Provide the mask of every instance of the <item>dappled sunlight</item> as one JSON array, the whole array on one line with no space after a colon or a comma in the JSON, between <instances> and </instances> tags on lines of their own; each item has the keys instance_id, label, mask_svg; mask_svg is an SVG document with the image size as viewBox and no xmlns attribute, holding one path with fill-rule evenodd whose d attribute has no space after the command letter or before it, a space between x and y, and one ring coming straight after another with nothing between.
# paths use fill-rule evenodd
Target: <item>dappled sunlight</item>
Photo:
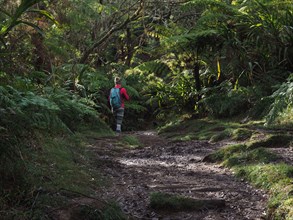
<instances>
[{"instance_id":1,"label":"dappled sunlight","mask_svg":"<svg viewBox=\"0 0 293 220\"><path fill-rule=\"evenodd\" d=\"M170 163L158 160L150 159L149 158L145 159L122 159L124 158L118 160L118 162L127 166L136 166L140 167L151 166L160 166L167 167L174 166L174 163Z\"/></svg>"},{"instance_id":2,"label":"dappled sunlight","mask_svg":"<svg viewBox=\"0 0 293 220\"><path fill-rule=\"evenodd\" d=\"M257 1L237 0L163 0L84 1L0 0L0 158L1 219L181 219L221 220L256 219L293 219L293 186L292 182L293 164L293 40L293 0L261 0ZM150 204L153 191L159 195L173 194L197 200L221 200L226 206L202 207L175 214L174 207L161 213ZM265 193L253 188L249 184L264 188L271 197L267 202ZM269 214L264 216L265 208Z\"/></svg>"},{"instance_id":3,"label":"dappled sunlight","mask_svg":"<svg viewBox=\"0 0 293 220\"><path fill-rule=\"evenodd\" d=\"M223 172L223 168L219 165L213 164L200 163L201 157L197 156L192 156L190 160L190 156L186 157L182 156L162 156L157 159L149 158L121 158L117 159L117 162L130 167L149 167L153 166L166 167L180 168L180 170L190 171L195 170L204 170L210 173L211 172Z\"/></svg>"},{"instance_id":4,"label":"dappled sunlight","mask_svg":"<svg viewBox=\"0 0 293 220\"><path fill-rule=\"evenodd\" d=\"M160 157L155 159L153 158L120 158L116 161L123 165L124 165L130 169L133 168L139 170L145 169L149 172L149 170L159 170L160 175L164 175L164 172L168 173L168 176L171 177L170 172L166 172L164 168L172 169L173 172L176 171L173 175L174 177L178 177L178 175L183 175L192 176L196 177L197 176L211 176L213 173L213 179L221 179L225 178L229 174L233 174L229 170L222 167L221 165L204 163L200 162L201 158L194 156L191 158L197 158L196 162L188 162L188 157L178 156L169 156L167 157ZM155 173L150 173L150 176ZM209 183L212 185L214 183Z\"/></svg>"},{"instance_id":5,"label":"dappled sunlight","mask_svg":"<svg viewBox=\"0 0 293 220\"><path fill-rule=\"evenodd\" d=\"M152 132L134 132L143 144L148 144L143 148L129 151L112 158L113 162L117 170L111 174L115 180L115 187L111 189L111 195L119 195L121 198L121 205L129 212L141 217L145 217L147 213L151 214L153 211L148 208L148 198L152 192L161 192L170 193L196 199L206 199L214 201L224 200L228 205L220 215L225 219L229 219L231 215L235 219L242 219L244 215L250 219L254 219L264 213L263 204L266 198L262 192L254 189L243 181L237 181L230 170L225 168L218 164L209 163L203 162L203 158L210 152L221 146L215 145L206 141L168 142L160 138ZM218 211L208 210L203 216L210 216L210 219L214 219L219 214ZM192 219L203 219L200 213L191 212ZM174 218L174 212L171 217Z\"/></svg>"},{"instance_id":6,"label":"dappled sunlight","mask_svg":"<svg viewBox=\"0 0 293 220\"><path fill-rule=\"evenodd\" d=\"M142 135L151 136L155 136L156 134L156 132L152 131L144 131L143 130Z\"/></svg>"}]
</instances>

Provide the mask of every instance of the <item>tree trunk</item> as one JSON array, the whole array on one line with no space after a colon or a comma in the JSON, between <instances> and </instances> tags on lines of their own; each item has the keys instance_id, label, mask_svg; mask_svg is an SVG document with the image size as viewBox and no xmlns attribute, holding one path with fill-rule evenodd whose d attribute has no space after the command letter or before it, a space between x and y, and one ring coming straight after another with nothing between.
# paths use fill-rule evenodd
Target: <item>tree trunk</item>
<instances>
[{"instance_id":1,"label":"tree trunk","mask_svg":"<svg viewBox=\"0 0 293 220\"><path fill-rule=\"evenodd\" d=\"M32 43L35 47L34 49L35 59L34 65L36 70L40 71L51 72L52 70L50 59L49 55L44 45L43 40L44 40L42 36L37 33L35 33L31 35Z\"/></svg>"},{"instance_id":2,"label":"tree trunk","mask_svg":"<svg viewBox=\"0 0 293 220\"><path fill-rule=\"evenodd\" d=\"M127 35L126 36L126 43L127 51L126 49L127 53L125 63L128 66L130 66L132 57L133 57L133 47L131 35L130 28L127 28L126 31Z\"/></svg>"},{"instance_id":3,"label":"tree trunk","mask_svg":"<svg viewBox=\"0 0 293 220\"><path fill-rule=\"evenodd\" d=\"M196 101L200 101L201 97L201 95L199 94L201 90L200 74L199 72L200 68L198 61L194 66L194 73L195 83L195 87L198 93L198 100Z\"/></svg>"},{"instance_id":4,"label":"tree trunk","mask_svg":"<svg viewBox=\"0 0 293 220\"><path fill-rule=\"evenodd\" d=\"M79 63L86 63L86 62L88 58L94 50L102 44L116 32L121 30L125 28L130 22L134 21L140 17L140 13L143 8L143 2L142 0L140 1L140 5L138 8L131 17L129 17L124 21L119 23L119 22L103 34L102 35L98 41L96 42L89 48L85 51L79 61Z\"/></svg>"}]
</instances>

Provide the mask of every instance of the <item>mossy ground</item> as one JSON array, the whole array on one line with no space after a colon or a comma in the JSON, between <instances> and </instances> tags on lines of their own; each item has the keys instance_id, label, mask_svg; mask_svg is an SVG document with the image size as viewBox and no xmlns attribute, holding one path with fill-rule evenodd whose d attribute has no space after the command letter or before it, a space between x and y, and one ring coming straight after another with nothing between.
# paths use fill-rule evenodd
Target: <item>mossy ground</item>
<instances>
[{"instance_id":1,"label":"mossy ground","mask_svg":"<svg viewBox=\"0 0 293 220\"><path fill-rule=\"evenodd\" d=\"M142 144L140 142L135 136L131 135L125 135L127 136L123 136L122 141L122 142L126 147L131 148L135 148L142 147Z\"/></svg>"},{"instance_id":2,"label":"mossy ground","mask_svg":"<svg viewBox=\"0 0 293 220\"><path fill-rule=\"evenodd\" d=\"M221 200L211 200L195 199L178 195L165 193L161 192L152 192L150 196L150 204L151 208L158 210L163 210L171 212L184 211L191 211L215 208L221 208L225 206L225 202Z\"/></svg>"},{"instance_id":3,"label":"mossy ground","mask_svg":"<svg viewBox=\"0 0 293 220\"><path fill-rule=\"evenodd\" d=\"M191 198L189 198L181 196L158 192L155 192L150 195L150 205L153 209L160 210L176 211L193 210L198 210L203 208L202 204L201 204L197 202Z\"/></svg>"},{"instance_id":4,"label":"mossy ground","mask_svg":"<svg viewBox=\"0 0 293 220\"><path fill-rule=\"evenodd\" d=\"M238 141L244 141L249 139L256 132L253 128L261 123L257 121L253 123L240 124L237 120L233 121L223 120L219 120L206 118L204 119L178 119L171 122L164 126L159 129L159 133L164 136L176 140L209 140L215 142L227 139Z\"/></svg>"},{"instance_id":5,"label":"mossy ground","mask_svg":"<svg viewBox=\"0 0 293 220\"><path fill-rule=\"evenodd\" d=\"M34 144L35 148L29 147L22 148L22 160L19 162L23 165L22 172L17 178L22 179L22 184L13 183L21 189L10 191L3 189L0 203L1 209L0 213L3 218L12 219L51 219L55 209L55 213L61 207L67 207L68 210L72 205L72 200L78 200L78 198L88 197L99 198L97 192L98 188L104 186L107 182L100 174L98 169L93 163L94 160L90 150L89 138L97 138L114 135L112 131L84 131L81 133L77 133L69 135L53 136L40 134L35 137ZM86 212L88 216L94 216L98 219L124 219L122 212L115 202L107 202L89 204L85 207L77 203L73 214L76 216L82 216ZM11 198L14 202L10 205Z\"/></svg>"},{"instance_id":6,"label":"mossy ground","mask_svg":"<svg viewBox=\"0 0 293 220\"><path fill-rule=\"evenodd\" d=\"M289 164L283 164L281 155L277 155L268 150L271 148L287 148L292 146L293 137L290 132L279 130L270 130L266 132L267 128L262 126L260 122L251 122L245 124L233 121L221 121L209 119L203 119L199 120L179 120L161 128L160 133L165 136L170 137L175 140L208 140L214 142L224 140L235 141L240 143L226 146L211 154L206 157L207 161L215 162L219 162L228 167L234 170L235 174L239 177L248 181L256 186L264 189L268 191L270 198L268 205L268 217L272 219L293 219L293 190L292 186L293 178L293 167Z\"/></svg>"}]
</instances>

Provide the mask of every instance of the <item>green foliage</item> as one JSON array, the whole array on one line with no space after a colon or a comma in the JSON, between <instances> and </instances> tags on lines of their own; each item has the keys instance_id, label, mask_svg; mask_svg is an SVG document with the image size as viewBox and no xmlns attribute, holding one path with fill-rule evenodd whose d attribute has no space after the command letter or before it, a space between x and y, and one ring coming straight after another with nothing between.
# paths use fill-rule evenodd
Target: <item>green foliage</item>
<instances>
[{"instance_id":1,"label":"green foliage","mask_svg":"<svg viewBox=\"0 0 293 220\"><path fill-rule=\"evenodd\" d=\"M21 92L10 87L1 87L0 88L1 100L0 98L1 106L0 112L1 112L0 124L1 128L1 138L0 142L1 150L0 154L1 158L7 158L8 160L1 160L2 164L1 169L7 166L9 160L11 161L17 165L19 163L14 161L20 160L21 156L21 150L28 140L32 138L36 130L49 130L57 132L64 130L63 123L57 115L59 108L56 104L32 92Z\"/></svg>"},{"instance_id":2,"label":"green foliage","mask_svg":"<svg viewBox=\"0 0 293 220\"><path fill-rule=\"evenodd\" d=\"M185 197L179 195L175 195L161 192L155 192L151 194L150 199L150 205L153 209L157 210L170 211L168 212L181 211L188 211L201 210L205 208L208 209L216 208L220 208L225 206L224 202L220 200L216 201L208 200L199 200L191 198Z\"/></svg>"},{"instance_id":3,"label":"green foliage","mask_svg":"<svg viewBox=\"0 0 293 220\"><path fill-rule=\"evenodd\" d=\"M190 33L186 34L181 34L177 36L172 36L163 40L163 44L172 51L176 49L180 52L199 52L200 49L201 53L205 47L206 48L211 45L217 45L221 44L223 39L222 40L220 34L217 30L211 29L207 29L209 30L204 30L194 31Z\"/></svg>"},{"instance_id":4,"label":"green foliage","mask_svg":"<svg viewBox=\"0 0 293 220\"><path fill-rule=\"evenodd\" d=\"M142 146L140 142L135 136L127 135L128 136L124 136L122 140L123 144L124 143L131 148L135 148L140 147Z\"/></svg>"},{"instance_id":5,"label":"green foliage","mask_svg":"<svg viewBox=\"0 0 293 220\"><path fill-rule=\"evenodd\" d=\"M269 165L264 165L252 166L242 167L239 171L238 169L238 174L240 177L244 177L250 181L251 182L260 187L262 187L266 189L270 189L272 188L274 184L276 184L280 182L289 184L293 176L293 167L285 164L267 164Z\"/></svg>"},{"instance_id":6,"label":"green foliage","mask_svg":"<svg viewBox=\"0 0 293 220\"><path fill-rule=\"evenodd\" d=\"M46 91L50 100L52 100L58 104L61 110L60 115L65 122L66 120L66 125L75 129L83 119L87 119L84 121L98 124L102 124L91 116L100 115L109 124L114 123L114 118L110 110L108 99L110 90L114 85L114 77L118 75L122 78L122 87L126 88L131 100L130 102L126 102L125 105L127 110L125 115L124 126L127 130L132 130L143 126L143 122L142 119L146 111L145 98L140 94L143 87L141 83L137 81L136 76L132 74L125 75L120 73L120 71L116 70L112 73L108 73L111 69L106 67L96 70L88 65L80 64L73 65L67 64L55 69L55 74L63 76L57 80L61 83L65 82L63 86L66 90L58 89L51 89L50 91ZM132 120L134 114L142 123L138 124ZM76 101L72 102L65 102L62 100L67 100L67 96L72 98ZM114 69L122 68L119 64ZM97 110L99 113L93 111L93 109ZM82 114L78 111L82 110ZM76 122L76 125L71 124ZM65 91L70 91L70 93ZM75 117L74 119L70 117Z\"/></svg>"},{"instance_id":7,"label":"green foliage","mask_svg":"<svg viewBox=\"0 0 293 220\"><path fill-rule=\"evenodd\" d=\"M45 135L67 134L78 131L85 127L101 131L109 129L104 121L110 124L114 120L108 106L108 92L113 85L112 76L117 75L124 77L123 86L127 89L132 101L126 103L124 126L127 130L144 129L146 124L154 119L164 123L186 113L207 115L222 118L245 114L261 118L268 113L266 120L268 125L277 124L282 126L290 124L292 120L292 77L287 78L293 69L292 5L290 1L265 0L253 1L230 1L195 0L173 5L171 11L167 2L149 2L133 21L123 24L124 20L140 7L135 1L122 2L86 0L51 1L24 0L16 2L1 0L0 18L0 135L1 183L7 192L12 192L7 183L12 183L16 193L28 188L24 152L36 151L35 135L39 132ZM229 138L242 141L251 137L251 132L238 125L207 120L185 122L183 127L176 122L160 131L174 138L184 140L201 139L216 141ZM218 159L225 160L228 166L240 166L244 163L254 163L258 160L266 163L274 159L263 148L274 146L287 146L290 141L281 136L228 149L224 152L219 152ZM74 165L70 159L72 148L59 148L52 144L52 152L48 151L51 160L57 159L63 166L54 166L61 172L71 170L65 174L55 186L71 185L65 180L79 170L69 168ZM194 75L195 63L200 65L200 80L195 82ZM91 51L86 63L79 64L78 61L87 51ZM53 11L62 27L60 27L48 11ZM49 63L50 68L39 70L45 62ZM137 141L129 138L124 141L131 145ZM291 200L288 200L284 206L285 214ZM130 74L121 74L131 67ZM56 23L42 20L44 16ZM196 89L195 83L199 83L202 89ZM85 212L93 213L85 208Z\"/></svg>"},{"instance_id":8,"label":"green foliage","mask_svg":"<svg viewBox=\"0 0 293 220\"><path fill-rule=\"evenodd\" d=\"M29 154L27 153L28 161L26 161L28 168L28 174L34 176L32 183L40 186L45 189L54 191L60 189L64 189L84 193L88 193L89 185L98 184L98 179L93 178L91 175L97 175L90 172L94 170L88 171L84 170L81 166L88 166L89 161L87 161L89 156L85 153L86 149L80 138L77 135L64 138L61 137L53 139L49 137L47 138L41 138L39 141L43 144L42 151L36 151Z\"/></svg>"},{"instance_id":9,"label":"green foliage","mask_svg":"<svg viewBox=\"0 0 293 220\"><path fill-rule=\"evenodd\" d=\"M291 142L293 139L293 138L291 135L281 134L277 134L273 135L270 135L263 140L251 141L253 142L248 143L248 147L251 149L254 149L259 147L270 148L285 148L289 147Z\"/></svg>"},{"instance_id":10,"label":"green foliage","mask_svg":"<svg viewBox=\"0 0 293 220\"><path fill-rule=\"evenodd\" d=\"M204 95L202 101L201 101L206 109L210 115L217 117L229 117L241 114L249 109L249 94L247 88L240 88L236 89L232 88L232 86L229 82L225 82L213 88L207 89L204 91Z\"/></svg>"},{"instance_id":11,"label":"green foliage","mask_svg":"<svg viewBox=\"0 0 293 220\"><path fill-rule=\"evenodd\" d=\"M5 163L7 169L4 174L10 171L14 174L15 182L11 178L7 179L3 175L1 179L1 199L0 204L2 217L9 219L20 219L27 215L27 219L46 219L52 209L57 209L71 204L72 198L89 195L93 195L97 186L103 185L103 180L92 162L93 155L88 151L89 144L84 135L77 134L73 135L64 135L59 137L47 135L47 138L42 134L35 135L34 146L17 148L21 151L21 159L14 158L14 165ZM88 216L95 210L101 216L105 217L104 219L119 219L118 216L124 219L121 211L118 206L113 203L106 203L91 209ZM80 205L75 208L77 216L85 212L83 205ZM17 170L16 163L20 163ZM95 130L96 133L100 132Z\"/></svg>"},{"instance_id":12,"label":"green foliage","mask_svg":"<svg viewBox=\"0 0 293 220\"><path fill-rule=\"evenodd\" d=\"M287 110L288 110L288 118L284 118L279 121L280 124L285 123L291 120L289 119L293 117L292 113L293 103L293 75L291 75L288 79L288 81L280 85L278 89L271 95L271 97L274 101L272 105L270 106L270 110L266 118L266 124L269 125L277 121L278 117Z\"/></svg>"},{"instance_id":13,"label":"green foliage","mask_svg":"<svg viewBox=\"0 0 293 220\"><path fill-rule=\"evenodd\" d=\"M13 15L10 15L10 14L6 12L1 10L0 13L3 13L9 17L8 19L4 19L4 21L5 22L1 22L0 31L0 37L5 36L12 28L21 23L24 23L33 27L39 30L39 28L35 25L31 23L24 21L20 20L19 18L32 6L41 1L42 0L22 0L20 4L15 11ZM4 23L4 26L3 24Z\"/></svg>"},{"instance_id":14,"label":"green foliage","mask_svg":"<svg viewBox=\"0 0 293 220\"><path fill-rule=\"evenodd\" d=\"M256 141L248 142L245 144L241 144L231 145L221 149L217 151L208 157L213 161L223 161L225 165L231 167L242 164L257 163L267 163L275 161L278 157L266 150L266 148L287 147L289 146L292 140L292 137L288 135L273 135L264 140L260 140Z\"/></svg>"},{"instance_id":15,"label":"green foliage","mask_svg":"<svg viewBox=\"0 0 293 220\"><path fill-rule=\"evenodd\" d=\"M191 111L195 108L193 100L197 93L194 89L193 77L190 71L185 71L180 73L178 72L171 72L166 76L162 78L154 75L155 74L146 75L143 80L144 88L145 93L146 103L153 113L153 116L157 118L157 120L164 120L165 118L160 116L176 113L181 113L187 110ZM148 73L147 72L146 68L143 73L144 74Z\"/></svg>"},{"instance_id":16,"label":"green foliage","mask_svg":"<svg viewBox=\"0 0 293 220\"><path fill-rule=\"evenodd\" d=\"M249 139L252 135L253 132L251 130L244 128L240 128L235 130L232 132L232 139L239 141L243 141Z\"/></svg>"},{"instance_id":17,"label":"green foliage","mask_svg":"<svg viewBox=\"0 0 293 220\"><path fill-rule=\"evenodd\" d=\"M75 209L73 214L75 217L76 218L81 218L85 220L92 220L96 219L103 220L126 220L127 218L122 211L119 206L116 202L113 202L108 204L104 207L100 209L96 209L98 208L94 206L85 205L78 207Z\"/></svg>"},{"instance_id":18,"label":"green foliage","mask_svg":"<svg viewBox=\"0 0 293 220\"><path fill-rule=\"evenodd\" d=\"M292 218L292 208L291 204L292 200L292 188L289 183L292 181L293 173L293 167L288 165L282 164L269 164L271 165L266 165L250 166L242 167L237 171L239 176L248 180L254 184L258 186L266 189L270 191L271 195L269 202L269 214L270 218L277 219L288 219Z\"/></svg>"},{"instance_id":19,"label":"green foliage","mask_svg":"<svg viewBox=\"0 0 293 220\"><path fill-rule=\"evenodd\" d=\"M210 139L211 142L216 142L227 139L230 137L231 137L231 130L226 129L223 131L221 131L216 134L212 135Z\"/></svg>"},{"instance_id":20,"label":"green foliage","mask_svg":"<svg viewBox=\"0 0 293 220\"><path fill-rule=\"evenodd\" d=\"M231 145L221 149L211 155L207 159L210 161L221 161L224 165L233 169L238 177L246 180L259 187L269 191L270 197L268 204L269 209L269 213L268 217L274 219L288 219L292 218L292 189L293 167L289 165L281 163L277 163L280 159L278 156L267 150L263 147L267 147L260 141L258 145L245 144ZM275 147L275 143L270 143L270 146Z\"/></svg>"},{"instance_id":21,"label":"green foliage","mask_svg":"<svg viewBox=\"0 0 293 220\"><path fill-rule=\"evenodd\" d=\"M238 153L239 152L234 153L234 154L229 156L224 162L225 165L229 167L237 166L243 164L263 163L264 164L276 161L278 158L276 155L270 152L263 148L257 148L259 149L250 150Z\"/></svg>"},{"instance_id":22,"label":"green foliage","mask_svg":"<svg viewBox=\"0 0 293 220\"><path fill-rule=\"evenodd\" d=\"M240 85L246 86L249 84L266 85L263 89L269 91L270 86L283 81L288 75L288 70L292 69L292 56L290 56L292 49L292 27L292 18L292 3L290 6L287 1L280 3L276 1L257 2L247 1L240 3L230 4L219 1L189 1L183 6L184 11L192 12L200 14L199 18L193 28L187 35L184 31L168 38L168 45L173 48L177 45L178 48L182 47L181 52L190 49L195 52L199 59L205 60L207 68L215 69L216 60L220 60L222 72L220 76L231 81L233 87L237 88ZM258 105L260 111L264 112L266 106L261 107L259 103L260 98L255 100L251 95L249 106L243 106L243 100L247 100L246 94L244 97L232 94L227 91L229 99L236 103L239 103L238 109L246 109L252 105ZM209 108L209 112L217 110L219 112L214 113L217 117L236 113L228 106L231 104L226 105L228 101L225 101L222 107ZM207 101L211 95L210 103L217 103L217 100L222 100L226 94L221 94L217 99L218 91L215 90L206 94ZM205 33L214 33L213 38L205 38L205 34L201 35L202 30ZM269 99L264 98L262 103L270 104ZM203 52L200 48L210 48ZM273 56L268 54L278 54L278 56ZM256 18L253 14L257 14ZM226 111L228 109L233 111Z\"/></svg>"},{"instance_id":23,"label":"green foliage","mask_svg":"<svg viewBox=\"0 0 293 220\"><path fill-rule=\"evenodd\" d=\"M46 89L44 96L31 91L23 91L17 90L10 86L0 86L0 101L1 107L0 111L1 115L0 120L0 151L1 165L0 173L2 177L0 183L1 195L6 195L8 200L13 198L19 201L23 193L31 187L33 177L30 174L42 176L44 173L48 173L48 166L46 169L33 167L38 171L32 171L28 160L39 148L36 136L39 132L43 135L54 135L69 134L69 131L75 131L79 129L83 126L88 126L97 131L108 129L104 122L101 121L94 110L86 102L64 90L56 90ZM48 147L51 151L47 151L44 157L51 161L43 160L40 163L46 163L51 164L55 160L58 175L53 177L57 186L69 187L69 182L63 183L69 180L71 184L75 182L71 180L73 173L68 171L74 162L70 161L72 157L71 150L59 145L62 143L66 144L60 141L58 147ZM74 175L76 174L77 170L75 170ZM38 161L33 166L39 163Z\"/></svg>"},{"instance_id":24,"label":"green foliage","mask_svg":"<svg viewBox=\"0 0 293 220\"><path fill-rule=\"evenodd\" d=\"M283 80L288 77L288 71L292 66L292 56L289 58L292 48L292 30L288 30L288 27L292 27L292 4L286 1L282 2L276 1L261 2L257 1L253 2L252 1L244 3L247 7L245 11L249 13L246 21L250 23L251 27L251 31L249 34L249 40L255 39L255 52L260 52L255 58L250 60L255 66L253 70L254 75L257 80L264 80L266 81L271 77L278 81L282 78ZM264 65L267 65L266 70L267 74L265 76ZM252 15L252 11L256 13L256 16Z\"/></svg>"},{"instance_id":25,"label":"green foliage","mask_svg":"<svg viewBox=\"0 0 293 220\"><path fill-rule=\"evenodd\" d=\"M168 193L155 192L157 193L152 193L150 197L150 205L153 209L160 210L176 211L191 210L197 210L202 208L202 204L198 203L196 203L193 199L180 196L176 195L166 194Z\"/></svg>"},{"instance_id":26,"label":"green foliage","mask_svg":"<svg viewBox=\"0 0 293 220\"><path fill-rule=\"evenodd\" d=\"M77 130L83 123L90 125L97 128L99 127L104 128L105 124L100 120L96 111L90 106L91 102L86 99L82 99L77 96L75 96L64 90L54 90L49 89L46 93L47 98L57 104L60 110L58 113L58 116L62 122L66 125L66 127L73 131Z\"/></svg>"},{"instance_id":27,"label":"green foliage","mask_svg":"<svg viewBox=\"0 0 293 220\"><path fill-rule=\"evenodd\" d=\"M267 96L263 97L260 97L259 94L253 93L255 94L255 98L253 101L251 109L249 111L249 116L253 118L254 119L262 119L266 117L269 112L270 106L272 105L273 101L273 99L272 98Z\"/></svg>"},{"instance_id":28,"label":"green foliage","mask_svg":"<svg viewBox=\"0 0 293 220\"><path fill-rule=\"evenodd\" d=\"M114 202L110 204L103 210L102 211L101 217L98 219L107 220L126 220L127 218L119 206L116 202Z\"/></svg>"},{"instance_id":29,"label":"green foliage","mask_svg":"<svg viewBox=\"0 0 293 220\"><path fill-rule=\"evenodd\" d=\"M72 95L64 90L57 90L47 89L44 96L38 95L32 92L21 92L16 90L11 87L0 87L1 97L1 112L3 115L3 120L1 117L1 124L4 128L17 134L21 131L31 132L34 129L49 130L55 130L55 131L67 129L72 130L76 130L77 126L85 122L99 123L100 119L98 119L97 114L89 105L86 101ZM104 126L101 121L100 125Z\"/></svg>"},{"instance_id":30,"label":"green foliage","mask_svg":"<svg viewBox=\"0 0 293 220\"><path fill-rule=\"evenodd\" d=\"M179 118L173 119L172 121L159 129L159 134L175 140L208 140L213 142L230 139L233 134L233 130L241 129L241 125L237 123L233 123L232 121L220 121L212 119L207 118L203 119Z\"/></svg>"},{"instance_id":31,"label":"green foliage","mask_svg":"<svg viewBox=\"0 0 293 220\"><path fill-rule=\"evenodd\" d=\"M169 66L159 60L154 60L156 61L145 62L142 64L136 67L138 69L143 72L143 73L149 75L147 74L152 74L152 73L156 76L162 78L164 78L170 71Z\"/></svg>"},{"instance_id":32,"label":"green foliage","mask_svg":"<svg viewBox=\"0 0 293 220\"><path fill-rule=\"evenodd\" d=\"M210 156L210 159L213 161L222 161L226 160L230 157L236 153L238 153L245 152L247 147L243 144L234 144L236 145L231 145L223 148L217 151Z\"/></svg>"},{"instance_id":33,"label":"green foliage","mask_svg":"<svg viewBox=\"0 0 293 220\"><path fill-rule=\"evenodd\" d=\"M127 25L128 31L123 28L93 51L87 67L76 63L77 59L82 56L84 51L103 38L103 34L116 27L124 16L123 11L130 8L134 10L137 5L128 6L117 3L97 2L90 0L81 2L70 1L64 2L47 2L46 6L53 10L63 26L61 30L54 25L46 24L48 31L42 43L50 49L50 60L55 66L52 74L48 73L48 77L54 85L66 86L83 96L92 99L95 103L99 103L95 108L108 118L107 99L105 93L110 83L109 79L117 66L128 68L122 64L126 58L132 59L130 63L145 74L146 84L142 91L133 84L128 84L129 91L134 88L134 93L141 93L148 94L148 99L136 100L129 105L130 114L140 114L140 119L148 108L158 116L166 115L173 112L194 111L200 111L196 100L201 91L196 91L193 82L192 70L195 59L202 64L201 69L202 78L208 79L217 72L216 62L220 61L221 67L220 78L229 79L232 87L242 91L230 90L228 98L221 104L210 106L216 99L218 90L204 91L208 106L208 111L217 116L238 114L236 109L243 109L252 106L260 100L248 100L243 87L250 84L257 85L265 81L267 90L275 83L283 81L291 67L292 39L292 6L285 1L281 3L274 1L259 2L241 1L230 3L226 1L189 1L179 6L170 17L156 19L149 8L143 12L147 15ZM28 38L22 44L23 49L17 53L29 53L27 61L31 64L34 58L33 49ZM189 13L194 21L190 25L184 24L189 18L184 13ZM163 16L167 9L161 2L160 9ZM34 1L22 1L20 6L33 6L22 3ZM220 93L218 100L222 99L225 94ZM32 69L32 64L25 68ZM5 12L3 19L9 15ZM10 62L5 62L7 68ZM291 114L289 109L286 116ZM9 39L9 46L13 39ZM160 79L150 80L156 77ZM26 9L19 12L26 12ZM67 68L64 62L68 63Z\"/></svg>"}]
</instances>

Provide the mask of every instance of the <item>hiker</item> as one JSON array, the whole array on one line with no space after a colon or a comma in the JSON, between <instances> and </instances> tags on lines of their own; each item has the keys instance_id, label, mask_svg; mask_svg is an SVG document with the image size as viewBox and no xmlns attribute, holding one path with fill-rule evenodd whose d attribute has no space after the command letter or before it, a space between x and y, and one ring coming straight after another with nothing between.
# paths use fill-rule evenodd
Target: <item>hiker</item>
<instances>
[{"instance_id":1,"label":"hiker","mask_svg":"<svg viewBox=\"0 0 293 220\"><path fill-rule=\"evenodd\" d=\"M111 107L111 110L115 117L116 121L116 132L119 133L121 132L121 127L124 115L124 109L125 107L124 102L125 100L129 100L129 94L128 96L127 91L125 88L121 87L121 80L119 77L115 77L114 81L115 85L116 86L112 88L110 92L109 99Z\"/></svg>"}]
</instances>

